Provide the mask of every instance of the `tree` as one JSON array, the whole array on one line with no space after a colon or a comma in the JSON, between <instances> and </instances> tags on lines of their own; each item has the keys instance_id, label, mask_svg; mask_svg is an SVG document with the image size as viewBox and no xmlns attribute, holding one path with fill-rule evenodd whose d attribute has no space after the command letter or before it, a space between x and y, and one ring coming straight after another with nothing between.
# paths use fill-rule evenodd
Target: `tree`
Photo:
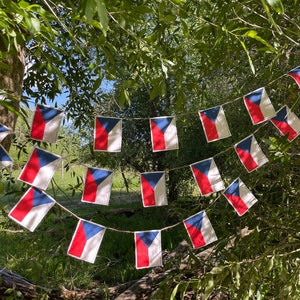
<instances>
[{"instance_id":1,"label":"tree","mask_svg":"<svg viewBox=\"0 0 300 300\"><path fill-rule=\"evenodd\" d=\"M54 101L57 94L65 93L67 98L64 108L79 129L91 123L95 113L133 118L170 114L182 114L179 126L184 132L179 132L183 138L193 142L177 161L173 154L163 154L155 162L139 143L150 137L145 135L131 135L130 127L125 131L126 139L139 145L122 157L123 167L129 164L139 171L144 171L150 161L156 163L158 169L193 162L200 157L199 150L202 141L192 138L198 134L194 119L189 117L189 112L215 105L226 103L268 83L268 92L277 109L283 104L287 104L299 113L299 104L295 84L287 79L276 80L296 65L299 59L299 28L298 1L264 0L260 1L193 1L175 0L147 1L139 0L134 2L121 0L112 2L102 0L70 1L52 1L42 0L33 2L0 0L1 23L3 28L0 41L1 67L0 89L5 98L0 101L5 110L0 121L13 128L20 100L26 104L29 98L39 102ZM272 129L268 128L264 132L259 131L258 136L273 153L270 157L273 166L258 174L249 174L248 183L263 200L251 215L238 219L227 214L226 205L221 202L213 203L212 216L221 223L216 227L222 237L229 236L234 232L235 245L228 250L226 238L217 245L216 254L207 263L206 271L199 281L197 271L203 262L196 259L190 270L178 273L176 285L171 277L166 280L165 291L168 296L184 295L188 289L208 296L215 290L221 289L235 297L253 295L293 297L297 288L296 256L299 252L298 197L298 171L297 141L291 145L285 138L274 135ZM239 121L248 113L233 101L229 104L228 117L231 127L237 129L236 140L253 128ZM229 158L221 156L222 169L227 175L227 181L244 171ZM218 153L227 148L231 141L207 148L205 153ZM252 233L245 238L240 237L240 229L248 225ZM292 272L291 281L280 279L280 273ZM146 125L130 120L137 129ZM198 202L195 210L205 208L205 203ZM109 82L111 88L106 92L102 82ZM247 288L242 290L240 282L242 278ZM24 93L21 98L21 83Z\"/></svg>"}]
</instances>

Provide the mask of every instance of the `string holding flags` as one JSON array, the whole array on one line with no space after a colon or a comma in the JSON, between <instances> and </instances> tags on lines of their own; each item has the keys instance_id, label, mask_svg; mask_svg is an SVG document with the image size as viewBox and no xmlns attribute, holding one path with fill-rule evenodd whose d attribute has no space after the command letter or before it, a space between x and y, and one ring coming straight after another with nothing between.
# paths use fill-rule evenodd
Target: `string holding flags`
<instances>
[{"instance_id":1,"label":"string holding flags","mask_svg":"<svg viewBox=\"0 0 300 300\"><path fill-rule=\"evenodd\" d=\"M200 212L176 224L159 230L141 231L127 231L106 227L80 218L75 214L65 208L44 192L60 162L61 157L48 151L35 147L25 166L22 170L18 179L30 185L29 189L9 213L10 218L29 230L33 232L53 205L57 204L74 216L79 220L67 252L68 255L87 262L94 263L106 229L134 234L136 269L144 268L162 265L161 231L171 228L183 223L194 248L200 248L216 241L217 237L213 227L205 211ZM226 189L217 166L213 157L189 165L196 183L202 196L221 191L224 196L239 216L243 216L258 200L239 177L233 181ZM264 87L260 88L243 97L247 110L254 125L270 120L282 135L287 135L290 142L294 140L300 133L300 119L285 105L276 113ZM103 169L90 167L87 170L81 202L109 205L112 183L113 172ZM94 137L94 151L120 152L122 143L122 119L98 116L95 118ZM42 105L37 105L32 124L30 135L32 139L56 143L63 111ZM152 147L153 152L179 149L175 117L150 117L150 128ZM166 178L165 172L160 171L140 173L141 194L144 207L160 206L167 205ZM223 108L224 105L198 111L207 142L215 141L231 136ZM248 172L252 172L267 163L268 159L262 151L253 133L252 134L234 145L234 149L243 165ZM0 168L12 166L13 162L4 148L0 144ZM300 66L290 71L287 75L293 77L300 88ZM10 132L8 128L0 125L0 141Z\"/></svg>"}]
</instances>

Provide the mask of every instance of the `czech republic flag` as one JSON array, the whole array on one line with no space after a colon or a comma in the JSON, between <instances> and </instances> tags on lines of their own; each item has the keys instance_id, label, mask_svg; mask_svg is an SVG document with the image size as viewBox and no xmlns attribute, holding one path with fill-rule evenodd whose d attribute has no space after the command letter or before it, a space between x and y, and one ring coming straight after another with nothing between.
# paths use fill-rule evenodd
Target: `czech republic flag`
<instances>
[{"instance_id":1,"label":"czech republic flag","mask_svg":"<svg viewBox=\"0 0 300 300\"><path fill-rule=\"evenodd\" d=\"M59 165L61 157L57 155L36 147L33 151L29 159L24 167L21 172L18 179L24 182L43 190L47 190L46 189L53 176L55 171Z\"/></svg>"},{"instance_id":2,"label":"czech republic flag","mask_svg":"<svg viewBox=\"0 0 300 300\"><path fill-rule=\"evenodd\" d=\"M209 219L207 216L205 211L202 211L190 217L184 221L184 225L191 240L192 244L194 248L199 248L207 245L217 240L217 237Z\"/></svg>"},{"instance_id":3,"label":"czech republic flag","mask_svg":"<svg viewBox=\"0 0 300 300\"><path fill-rule=\"evenodd\" d=\"M175 119L174 117L157 117L155 118L151 118L150 120L151 136L153 152L161 151L172 150L178 149L178 143L177 130L176 126Z\"/></svg>"},{"instance_id":4,"label":"czech republic flag","mask_svg":"<svg viewBox=\"0 0 300 300\"><path fill-rule=\"evenodd\" d=\"M35 111L32 123L30 135L31 138L36 140L53 143L57 142L58 133L63 115L63 111L56 108L49 107L44 105L38 104Z\"/></svg>"},{"instance_id":5,"label":"czech republic flag","mask_svg":"<svg viewBox=\"0 0 300 300\"><path fill-rule=\"evenodd\" d=\"M245 105L249 113L252 123L255 125L270 119L276 115L275 110L266 92L265 88L260 88L256 90L243 97Z\"/></svg>"},{"instance_id":6,"label":"czech republic flag","mask_svg":"<svg viewBox=\"0 0 300 300\"><path fill-rule=\"evenodd\" d=\"M279 131L282 135L288 135L288 139L290 142L292 141L299 135L300 131L300 120L287 106L283 106L278 112L277 110L277 114L273 119L272 117L271 121Z\"/></svg>"},{"instance_id":7,"label":"czech republic flag","mask_svg":"<svg viewBox=\"0 0 300 300\"><path fill-rule=\"evenodd\" d=\"M166 191L165 174L164 172L151 172L147 173L142 173L141 176L141 191L143 203L144 207L157 206L161 206L166 205L168 204L167 199Z\"/></svg>"},{"instance_id":8,"label":"czech republic flag","mask_svg":"<svg viewBox=\"0 0 300 300\"><path fill-rule=\"evenodd\" d=\"M83 220L79 220L74 234L67 253L71 256L76 258L87 262L94 263L105 232L106 228L92 222L87 221Z\"/></svg>"},{"instance_id":9,"label":"czech republic flag","mask_svg":"<svg viewBox=\"0 0 300 300\"><path fill-rule=\"evenodd\" d=\"M0 170L6 167L8 167L12 165L13 163L13 161L5 149L0 145Z\"/></svg>"},{"instance_id":10,"label":"czech republic flag","mask_svg":"<svg viewBox=\"0 0 300 300\"><path fill-rule=\"evenodd\" d=\"M152 230L152 231L134 232L135 244L135 254L136 268L138 269L158 266L162 266L162 259L161 236L161 231Z\"/></svg>"},{"instance_id":11,"label":"czech republic flag","mask_svg":"<svg viewBox=\"0 0 300 300\"><path fill-rule=\"evenodd\" d=\"M200 111L199 110L199 114L205 134L207 142L210 142L229 137L231 135L225 115L224 110L221 106L217 106L219 107L216 107Z\"/></svg>"},{"instance_id":12,"label":"czech republic flag","mask_svg":"<svg viewBox=\"0 0 300 300\"><path fill-rule=\"evenodd\" d=\"M34 187L30 187L24 195L20 200L14 207L10 212L8 216L13 220L18 223L22 226L33 232L48 212L55 203L55 200L44 192Z\"/></svg>"},{"instance_id":13,"label":"czech republic flag","mask_svg":"<svg viewBox=\"0 0 300 300\"><path fill-rule=\"evenodd\" d=\"M242 181L238 178L234 181L233 181L223 193L223 194L238 214L240 216L241 216L247 212L251 206L252 206L258 201L255 197Z\"/></svg>"},{"instance_id":14,"label":"czech republic flag","mask_svg":"<svg viewBox=\"0 0 300 300\"><path fill-rule=\"evenodd\" d=\"M112 184L112 180L113 172L107 170L95 168L88 168L85 181L84 189L81 201L95 204L108 205L109 203L111 191Z\"/></svg>"},{"instance_id":15,"label":"czech republic flag","mask_svg":"<svg viewBox=\"0 0 300 300\"><path fill-rule=\"evenodd\" d=\"M122 119L117 118L103 117L99 116L95 118L94 141L94 151L116 152L121 152L122 136Z\"/></svg>"},{"instance_id":16,"label":"czech republic flag","mask_svg":"<svg viewBox=\"0 0 300 300\"><path fill-rule=\"evenodd\" d=\"M198 186L200 191L201 195L207 195L224 189L224 184L222 180L218 169L215 163L214 158L208 158L210 159L203 160L190 165L193 175Z\"/></svg>"},{"instance_id":17,"label":"czech republic flag","mask_svg":"<svg viewBox=\"0 0 300 300\"><path fill-rule=\"evenodd\" d=\"M249 173L260 167L269 161L262 151L255 138L253 134L244 139L238 143L234 145L235 150L240 160L246 169Z\"/></svg>"}]
</instances>

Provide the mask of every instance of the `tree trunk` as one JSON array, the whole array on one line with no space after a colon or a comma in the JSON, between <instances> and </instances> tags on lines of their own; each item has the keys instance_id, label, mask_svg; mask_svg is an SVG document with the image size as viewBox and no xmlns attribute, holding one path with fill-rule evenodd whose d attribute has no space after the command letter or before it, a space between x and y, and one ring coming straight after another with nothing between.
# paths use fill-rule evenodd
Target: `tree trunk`
<instances>
[{"instance_id":1,"label":"tree trunk","mask_svg":"<svg viewBox=\"0 0 300 300\"><path fill-rule=\"evenodd\" d=\"M0 91L5 95L1 96L0 100L4 101L16 111L19 111L20 101L22 93L23 82L25 67L25 57L23 49L19 48L18 52L14 51L7 53L4 45L0 43L0 50L5 57L1 62L7 66L0 69ZM0 104L0 123L8 127L13 131L14 131L17 119L17 115L5 107ZM8 135L2 142L2 146L8 151L11 145L13 135Z\"/></svg>"}]
</instances>

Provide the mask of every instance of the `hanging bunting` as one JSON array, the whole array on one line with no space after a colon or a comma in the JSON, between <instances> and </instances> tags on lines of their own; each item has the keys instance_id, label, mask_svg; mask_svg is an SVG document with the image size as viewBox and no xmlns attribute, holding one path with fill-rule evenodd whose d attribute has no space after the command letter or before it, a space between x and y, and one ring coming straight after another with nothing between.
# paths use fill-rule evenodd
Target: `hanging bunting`
<instances>
[{"instance_id":1,"label":"hanging bunting","mask_svg":"<svg viewBox=\"0 0 300 300\"><path fill-rule=\"evenodd\" d=\"M152 230L150 231L140 231L134 233L135 245L135 261L136 269L148 268L149 267L162 266L162 258L161 235L161 231Z\"/></svg>"},{"instance_id":2,"label":"hanging bunting","mask_svg":"<svg viewBox=\"0 0 300 300\"><path fill-rule=\"evenodd\" d=\"M267 163L268 161L267 157L265 156L257 142L253 134L244 139L238 143L234 145L235 150L240 160L246 169L249 173Z\"/></svg>"},{"instance_id":3,"label":"hanging bunting","mask_svg":"<svg viewBox=\"0 0 300 300\"><path fill-rule=\"evenodd\" d=\"M153 152L172 150L178 149L178 141L176 124L175 119L174 117L157 117L155 118L151 118L150 120L151 136Z\"/></svg>"},{"instance_id":4,"label":"hanging bunting","mask_svg":"<svg viewBox=\"0 0 300 300\"><path fill-rule=\"evenodd\" d=\"M145 207L158 206L168 205L167 199L166 188L165 176L165 172L150 172L146 173L142 173L141 176L141 191L143 203L144 208Z\"/></svg>"},{"instance_id":5,"label":"hanging bunting","mask_svg":"<svg viewBox=\"0 0 300 300\"><path fill-rule=\"evenodd\" d=\"M230 184L223 193L223 194L238 214L240 216L241 216L246 213L249 209L251 207L258 201L255 197L243 182L238 178Z\"/></svg>"},{"instance_id":6,"label":"hanging bunting","mask_svg":"<svg viewBox=\"0 0 300 300\"><path fill-rule=\"evenodd\" d=\"M84 189L81 201L90 203L94 204L107 205L109 204L110 197L112 184L112 180L113 172L107 170L96 168L88 168L85 181Z\"/></svg>"},{"instance_id":7,"label":"hanging bunting","mask_svg":"<svg viewBox=\"0 0 300 300\"><path fill-rule=\"evenodd\" d=\"M11 131L7 126L0 124L0 143Z\"/></svg>"},{"instance_id":8,"label":"hanging bunting","mask_svg":"<svg viewBox=\"0 0 300 300\"><path fill-rule=\"evenodd\" d=\"M121 152L122 136L122 119L118 118L103 117L99 116L95 118L94 139L94 151L116 152Z\"/></svg>"},{"instance_id":9,"label":"hanging bunting","mask_svg":"<svg viewBox=\"0 0 300 300\"><path fill-rule=\"evenodd\" d=\"M190 217L183 221L184 225L191 240L192 244L195 249L205 246L217 240L217 237L209 219L205 211L202 211Z\"/></svg>"},{"instance_id":10,"label":"hanging bunting","mask_svg":"<svg viewBox=\"0 0 300 300\"><path fill-rule=\"evenodd\" d=\"M5 149L0 145L0 170L2 170L4 168L9 167L13 165L13 161Z\"/></svg>"},{"instance_id":11,"label":"hanging bunting","mask_svg":"<svg viewBox=\"0 0 300 300\"><path fill-rule=\"evenodd\" d=\"M90 263L94 263L102 241L106 228L92 222L83 220L79 220L74 234L71 242L69 246L67 254L78 259L83 260Z\"/></svg>"},{"instance_id":12,"label":"hanging bunting","mask_svg":"<svg viewBox=\"0 0 300 300\"><path fill-rule=\"evenodd\" d=\"M35 147L29 159L24 167L21 172L18 179L28 184L36 187L42 190L46 190L48 185L50 182L60 162L61 157L57 155L37 147Z\"/></svg>"},{"instance_id":13,"label":"hanging bunting","mask_svg":"<svg viewBox=\"0 0 300 300\"><path fill-rule=\"evenodd\" d=\"M288 106L284 105L278 112L277 110L277 114L273 119L272 117L271 121L279 131L282 135L288 135L288 139L290 142L292 141L299 135L300 131L300 119L290 110Z\"/></svg>"},{"instance_id":14,"label":"hanging bunting","mask_svg":"<svg viewBox=\"0 0 300 300\"><path fill-rule=\"evenodd\" d=\"M33 118L30 134L31 139L52 143L57 143L58 133L63 115L63 111L59 109L39 104L37 104L35 112Z\"/></svg>"},{"instance_id":15,"label":"hanging bunting","mask_svg":"<svg viewBox=\"0 0 300 300\"><path fill-rule=\"evenodd\" d=\"M198 186L201 194L202 196L210 194L224 189L225 188L218 169L215 163L214 158L208 158L210 159L203 160L194 164L190 165L193 175Z\"/></svg>"},{"instance_id":16,"label":"hanging bunting","mask_svg":"<svg viewBox=\"0 0 300 300\"><path fill-rule=\"evenodd\" d=\"M210 142L225 138L232 136L231 135L225 115L224 110L222 106L218 106L216 107L199 111L199 116L202 123L203 129L204 130L207 142Z\"/></svg>"},{"instance_id":17,"label":"hanging bunting","mask_svg":"<svg viewBox=\"0 0 300 300\"><path fill-rule=\"evenodd\" d=\"M55 200L44 192L34 187L30 187L24 195L17 204L13 207L8 216L13 220L30 231L33 232L48 212L55 204Z\"/></svg>"},{"instance_id":18,"label":"hanging bunting","mask_svg":"<svg viewBox=\"0 0 300 300\"><path fill-rule=\"evenodd\" d=\"M254 125L258 124L270 119L276 115L275 110L270 100L264 87L256 90L250 93L243 97L245 105L249 113L251 120Z\"/></svg>"},{"instance_id":19,"label":"hanging bunting","mask_svg":"<svg viewBox=\"0 0 300 300\"><path fill-rule=\"evenodd\" d=\"M300 66L297 67L293 69L289 72L286 74L291 77L295 80L298 85L299 89L300 87Z\"/></svg>"}]
</instances>

